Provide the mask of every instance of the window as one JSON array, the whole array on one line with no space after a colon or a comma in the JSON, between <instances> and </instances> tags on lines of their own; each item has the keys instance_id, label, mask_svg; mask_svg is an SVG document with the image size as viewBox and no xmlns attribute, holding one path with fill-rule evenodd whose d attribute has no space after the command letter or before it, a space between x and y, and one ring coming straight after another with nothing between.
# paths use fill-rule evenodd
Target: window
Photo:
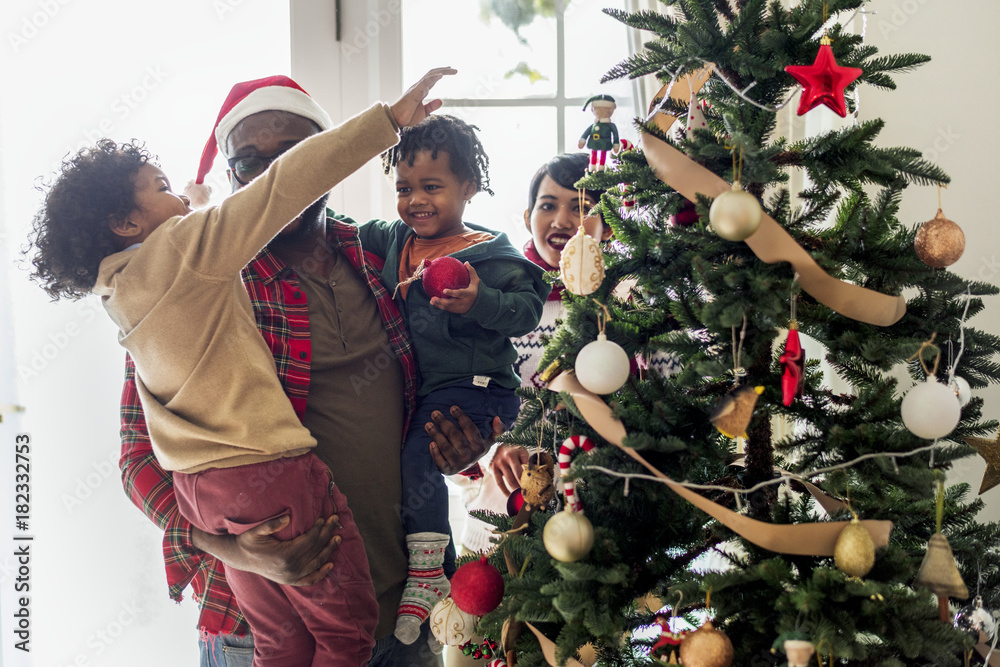
<instances>
[{"instance_id":1,"label":"window","mask_svg":"<svg viewBox=\"0 0 1000 667\"><path fill-rule=\"evenodd\" d=\"M466 219L507 233L518 247L530 238L523 221L529 180L537 168L557 153L578 151L577 144L581 134L594 119L590 110L583 110L584 103L594 94L611 94L618 105L613 119L623 137L635 143L633 86L627 79L600 84L600 77L628 55L628 29L601 11L605 7L625 8L625 3L602 0L558 0L550 12L525 15L523 7L533 5L512 0L473 2L466 0L403 0L401 7L402 81L411 82L433 66L450 65L460 69L460 75L441 82L436 91L447 106L440 113L452 113L477 126L489 159L493 196L479 194L466 211Z\"/></svg>"},{"instance_id":2,"label":"window","mask_svg":"<svg viewBox=\"0 0 1000 667\"><path fill-rule=\"evenodd\" d=\"M180 607L168 598L160 546L163 533L126 500L120 480L118 407L125 355L97 297L55 304L15 266L40 197L35 180L54 171L63 156L106 135L120 142L139 137L157 155L175 190L193 176L221 104L233 82L291 71L288 0L178 0L167 5L119 0L88 2L13 0L5 4L0 66L9 89L22 91L17 100L5 95L0 123L0 246L4 258L0 280L0 403L19 403L28 409L21 415L4 412L0 435L6 453L0 466L4 547L0 560L0 663L7 665L197 665L197 606L189 591ZM17 432L31 437L30 523L30 590L14 591L19 568L11 533L17 534L12 513L14 470L13 441ZM30 597L31 653L14 649L15 603L24 594Z\"/></svg>"}]
</instances>

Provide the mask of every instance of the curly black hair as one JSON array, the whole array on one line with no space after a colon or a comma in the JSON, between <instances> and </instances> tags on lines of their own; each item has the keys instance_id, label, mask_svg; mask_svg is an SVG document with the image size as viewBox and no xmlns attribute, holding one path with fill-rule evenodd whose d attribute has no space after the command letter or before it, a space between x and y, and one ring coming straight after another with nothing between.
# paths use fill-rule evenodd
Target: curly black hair
<instances>
[{"instance_id":1,"label":"curly black hair","mask_svg":"<svg viewBox=\"0 0 1000 667\"><path fill-rule=\"evenodd\" d=\"M430 150L432 159L437 159L438 152L442 150L449 154L451 171L462 181L471 181L476 184L477 192L485 192L493 196L493 192L489 187L489 160L476 133L479 128L453 116L442 114L433 114L414 126L401 129L399 143L381 155L385 175L389 175L400 161L404 160L412 166L417 152Z\"/></svg>"},{"instance_id":2,"label":"curly black hair","mask_svg":"<svg viewBox=\"0 0 1000 667\"><path fill-rule=\"evenodd\" d=\"M109 139L101 139L95 146L85 148L63 161L54 181L38 188L46 192L42 206L33 218L29 244L22 253L26 255L34 249L31 278L55 300L62 298L78 299L90 293L97 280L99 266L102 260L120 249L109 224L112 219L124 219L136 208L134 180L141 166L155 163L155 158L140 143L117 143Z\"/></svg>"}]
</instances>

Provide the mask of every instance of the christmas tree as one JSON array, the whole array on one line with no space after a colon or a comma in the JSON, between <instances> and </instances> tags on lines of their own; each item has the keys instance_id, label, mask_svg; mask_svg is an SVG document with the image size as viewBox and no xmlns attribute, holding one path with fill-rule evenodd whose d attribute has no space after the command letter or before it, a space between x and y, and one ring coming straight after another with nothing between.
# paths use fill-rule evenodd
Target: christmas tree
<instances>
[{"instance_id":1,"label":"christmas tree","mask_svg":"<svg viewBox=\"0 0 1000 667\"><path fill-rule=\"evenodd\" d=\"M479 630L499 641L507 624L506 644L521 667L580 659L593 649L601 665L643 665L667 663L670 645L647 631L651 625L700 627L707 619L732 642L733 665L805 664L778 640L799 640L832 665L964 665L981 637L953 618L979 592L986 610L999 608L998 527L975 521L982 504L967 485L947 483L953 462L978 453L965 438L990 452L998 422L983 418L981 399L958 395L999 381L998 339L969 325L995 287L962 279L941 266L954 260L955 236L920 235L895 217L907 186L944 186L949 177L910 147L886 148L877 144L884 120L852 121L843 128L793 143L778 132L777 109L790 101L804 114L817 104L849 114L853 87L895 88L894 77L929 60L921 54L884 55L840 26L865 6L863 0L803 0L790 9L775 0L662 0L664 12L607 12L647 35L646 49L610 70L606 78L656 76L666 89L648 118L637 119L645 135L641 147L620 154L614 168L587 176L586 186L608 188L600 208L616 239L604 249L605 279L592 294L565 294L562 325L545 350L554 389L531 394L507 441L558 455L566 438L583 435L595 447L576 447L564 476L576 489L515 519L483 515L505 535L488 560L505 575L503 603L480 619ZM640 362L621 386L599 396L573 383L594 362L580 353L602 333L631 357L674 361L673 373ZM577 533L544 533L574 498L593 529L593 544ZM719 635L705 627L684 662L693 666L731 664L714 652ZM734 180L754 199L712 210ZM803 361L793 340L798 333L822 346L822 358ZM851 389L835 391L826 378L836 378ZM806 185L792 192L793 174Z\"/></svg>"}]
</instances>

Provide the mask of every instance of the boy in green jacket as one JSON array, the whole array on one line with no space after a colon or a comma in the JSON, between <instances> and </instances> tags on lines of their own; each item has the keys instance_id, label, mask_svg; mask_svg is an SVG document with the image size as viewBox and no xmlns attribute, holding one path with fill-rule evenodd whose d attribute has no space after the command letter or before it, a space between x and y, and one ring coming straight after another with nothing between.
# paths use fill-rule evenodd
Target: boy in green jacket
<instances>
[{"instance_id":1,"label":"boy in green jacket","mask_svg":"<svg viewBox=\"0 0 1000 667\"><path fill-rule=\"evenodd\" d=\"M447 412L456 404L488 435L494 416L509 424L516 418L520 402L514 391L521 383L512 366L517 357L509 338L523 335L536 327L550 288L543 280L543 271L520 254L503 234L463 221L465 205L479 190L489 192L488 159L472 126L452 116L437 115L401 132L400 143L382 156L387 175L394 170L400 221L373 221L360 226L360 240L365 250L386 259L381 278L388 288L398 288L397 297L409 327L420 374L417 409L406 438L402 455L403 506L401 510L410 558L410 573L398 613L395 634L403 643L413 643L432 606L451 591L448 579L455 571L455 551L450 539L447 488L431 457L430 439L422 427L434 411ZM423 263L449 255L463 262L470 283L463 289L444 289L442 296L430 296L418 280Z\"/></svg>"}]
</instances>

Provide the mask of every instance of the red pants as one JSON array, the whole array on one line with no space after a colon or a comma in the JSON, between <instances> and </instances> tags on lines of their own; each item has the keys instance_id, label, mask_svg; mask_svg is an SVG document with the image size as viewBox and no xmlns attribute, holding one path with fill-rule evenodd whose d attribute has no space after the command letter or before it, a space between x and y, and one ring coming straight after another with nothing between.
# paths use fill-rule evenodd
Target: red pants
<instances>
[{"instance_id":1,"label":"red pants","mask_svg":"<svg viewBox=\"0 0 1000 667\"><path fill-rule=\"evenodd\" d=\"M306 532L318 518L336 513L344 529L336 531L343 539L330 558L335 567L323 581L308 587L279 585L263 577L227 567L226 576L253 634L255 646L254 666L279 667L357 667L367 663L374 645L374 632L378 618L378 609L364 546L345 498L333 483L329 469L312 454L231 468L211 469L193 474L173 473L179 512L195 526L208 533L237 535L284 514L290 514L290 524L273 536L284 541Z\"/></svg>"}]
</instances>

